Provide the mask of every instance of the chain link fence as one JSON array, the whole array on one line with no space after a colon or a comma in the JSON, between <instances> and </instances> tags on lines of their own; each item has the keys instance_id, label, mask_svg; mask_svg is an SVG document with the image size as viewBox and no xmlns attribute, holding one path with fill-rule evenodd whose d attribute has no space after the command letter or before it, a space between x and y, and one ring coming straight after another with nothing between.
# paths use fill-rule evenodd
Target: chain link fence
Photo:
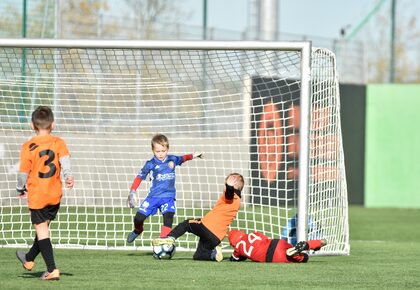
<instances>
[{"instance_id":1,"label":"chain link fence","mask_svg":"<svg viewBox=\"0 0 420 290\"><path fill-rule=\"evenodd\" d=\"M27 0L27 18L22 17L22 1L3 0L0 4L0 12L3 16L0 20L0 38L16 38L23 37L23 30L28 38L101 39L178 40L200 40L206 35L207 40L255 40L255 36L249 31L238 31L223 29L208 28L206 34L201 26L183 25L181 18L170 22L160 21L166 17L142 16L144 18L122 15L128 13L110 6L106 0L89 1L81 0L67 2L63 1L43 0ZM389 64L386 60L387 56L385 51L389 46L382 46L382 59L378 59L377 50L367 49L378 45L357 40L335 39L306 35L289 34L280 32L277 37L277 41L292 41L311 40L314 47L328 48L336 54L340 83L362 84L373 82L388 82ZM395 73L399 75L398 82L417 82L420 78L420 63L419 44L414 41L407 48L405 58L399 60ZM77 7L72 6L72 2L79 3ZM21 28L26 21L26 29Z\"/></svg>"}]
</instances>

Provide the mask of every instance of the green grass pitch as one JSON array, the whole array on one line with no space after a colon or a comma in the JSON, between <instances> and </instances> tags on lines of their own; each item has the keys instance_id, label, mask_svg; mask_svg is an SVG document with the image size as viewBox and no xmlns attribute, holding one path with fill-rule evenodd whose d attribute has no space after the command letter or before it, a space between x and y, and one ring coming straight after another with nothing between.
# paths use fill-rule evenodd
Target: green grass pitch
<instances>
[{"instance_id":1,"label":"green grass pitch","mask_svg":"<svg viewBox=\"0 0 420 290\"><path fill-rule=\"evenodd\" d=\"M226 260L220 263L192 261L192 253L177 252L172 260L164 261L154 260L150 252L130 251L73 250L55 249L56 262L62 273L60 281L40 281L39 278L45 267L42 257L38 256L36 268L31 272L24 271L15 257L15 249L0 248L0 289L51 289L59 287L63 289L420 289L420 209L367 209L359 207L351 207L349 211L351 256L312 257L308 264L274 264L247 262L233 263ZM229 256L225 252L225 260Z\"/></svg>"}]
</instances>

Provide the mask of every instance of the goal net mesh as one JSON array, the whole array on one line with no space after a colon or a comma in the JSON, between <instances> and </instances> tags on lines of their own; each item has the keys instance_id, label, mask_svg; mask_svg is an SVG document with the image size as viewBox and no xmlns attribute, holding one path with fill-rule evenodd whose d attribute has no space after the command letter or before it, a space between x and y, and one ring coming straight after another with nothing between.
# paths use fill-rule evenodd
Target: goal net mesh
<instances>
[{"instance_id":1,"label":"goal net mesh","mask_svg":"<svg viewBox=\"0 0 420 290\"><path fill-rule=\"evenodd\" d=\"M238 171L246 180L241 209L230 228L248 231L259 231L269 236L294 242L298 199L298 166L309 166L307 217L308 238L325 238L329 243L320 254L348 254L347 198L339 112L339 96L334 55L329 51L318 49L312 51L309 164L299 164L301 52L284 50L196 49L24 48L12 48L0 46L0 232L0 247L31 246L34 236L26 200L17 197L16 182L21 144L34 135L29 125L31 112L39 105L50 105L55 115L56 127L52 133L64 139L69 147L76 186L71 190L64 189L59 215L51 225L51 237L56 247L139 249L149 249L151 240L158 237L164 219L159 213L146 219L144 232L131 244L126 244L126 237L133 228L133 220L136 210L128 208L126 203L131 183L145 162L152 157L150 142L153 134L162 133L170 139L170 154L179 155L203 151L205 159L194 159L177 168L175 225L189 217L201 217L210 210L224 189L224 180L227 174ZM199 240L188 233L179 239L178 246L193 250ZM146 197L150 184L150 180L144 180L137 191L139 201ZM229 246L226 237L222 246Z\"/></svg>"}]
</instances>

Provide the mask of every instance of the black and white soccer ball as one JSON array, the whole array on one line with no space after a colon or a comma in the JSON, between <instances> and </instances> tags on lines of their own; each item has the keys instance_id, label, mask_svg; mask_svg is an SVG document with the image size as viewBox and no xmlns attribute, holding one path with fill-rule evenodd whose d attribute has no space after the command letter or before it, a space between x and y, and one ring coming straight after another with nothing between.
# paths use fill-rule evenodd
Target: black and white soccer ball
<instances>
[{"instance_id":1,"label":"black and white soccer ball","mask_svg":"<svg viewBox=\"0 0 420 290\"><path fill-rule=\"evenodd\" d=\"M156 259L171 259L175 253L176 251L176 245L174 244L170 245L166 244L161 245L153 246L153 257Z\"/></svg>"}]
</instances>

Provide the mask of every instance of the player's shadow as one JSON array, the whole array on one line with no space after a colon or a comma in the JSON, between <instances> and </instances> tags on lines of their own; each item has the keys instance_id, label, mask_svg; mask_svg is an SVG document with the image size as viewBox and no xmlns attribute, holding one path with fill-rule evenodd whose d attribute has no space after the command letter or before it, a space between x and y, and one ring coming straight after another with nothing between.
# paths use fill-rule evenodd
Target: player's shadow
<instances>
[{"instance_id":1,"label":"player's shadow","mask_svg":"<svg viewBox=\"0 0 420 290\"><path fill-rule=\"evenodd\" d=\"M152 257L153 255L153 253L149 252L131 252L133 253L128 253L127 256L140 257L144 257L148 256Z\"/></svg>"},{"instance_id":2,"label":"player's shadow","mask_svg":"<svg viewBox=\"0 0 420 290\"><path fill-rule=\"evenodd\" d=\"M135 252L131 253L128 253L127 256L134 257L149 257L154 260L153 253L149 252ZM175 258L169 259L173 261L174 260L192 260L192 256L190 257L179 257L175 255L174 257ZM167 261L167 259L162 259L162 261ZM159 259L155 259L157 261L159 261Z\"/></svg>"},{"instance_id":3,"label":"player's shadow","mask_svg":"<svg viewBox=\"0 0 420 290\"><path fill-rule=\"evenodd\" d=\"M44 272L25 272L21 275L19 276L22 278L29 279L33 279L35 278L40 279L40 278ZM60 275L61 276L73 276L73 274L65 272L61 272Z\"/></svg>"}]
</instances>

